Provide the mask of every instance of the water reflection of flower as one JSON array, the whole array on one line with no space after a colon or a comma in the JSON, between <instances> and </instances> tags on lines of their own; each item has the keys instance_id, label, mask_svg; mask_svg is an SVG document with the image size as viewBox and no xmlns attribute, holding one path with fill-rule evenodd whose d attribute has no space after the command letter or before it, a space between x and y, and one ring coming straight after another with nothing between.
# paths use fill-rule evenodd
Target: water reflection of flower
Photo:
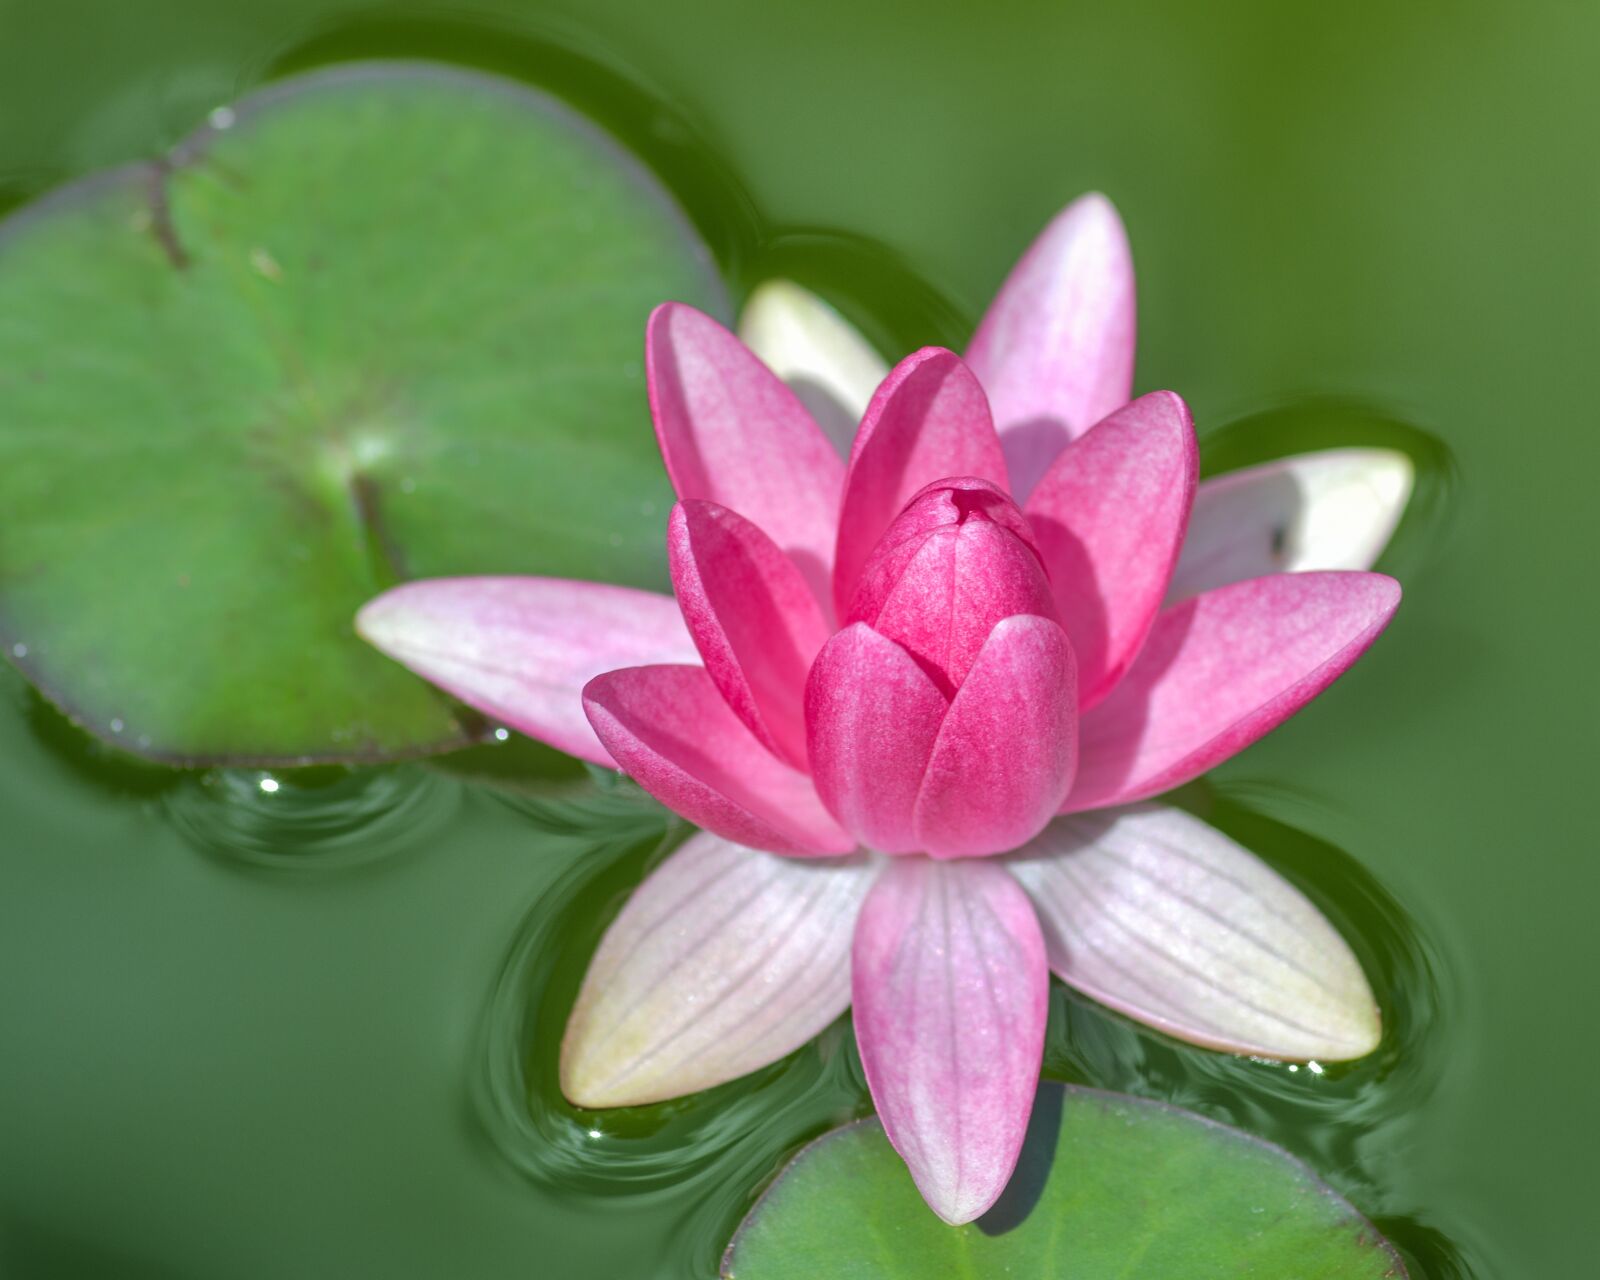
<instances>
[{"instance_id":1,"label":"water reflection of flower","mask_svg":"<svg viewBox=\"0 0 1600 1280\"><path fill-rule=\"evenodd\" d=\"M652 318L647 339L652 412L678 501L667 534L676 599L609 585L527 578L448 579L404 585L366 606L358 624L370 641L471 704L560 749L620 768L702 830L648 876L600 943L569 1023L562 1054L563 1091L584 1107L643 1104L719 1084L790 1053L850 1007L878 1114L932 1208L952 1223L981 1215L1008 1182L1027 1123L1042 1057L1048 973L1137 1019L1199 1045L1286 1059L1351 1059L1376 1046L1379 1020L1368 983L1342 939L1302 894L1222 833L1150 798L1208 770L1294 713L1348 667L1388 622L1400 595L1391 579L1363 571L1385 542L1409 491L1409 464L1385 450L1345 450L1291 459L1199 485L1193 425L1182 399L1163 391L1132 400L1133 274L1122 226L1107 201L1091 195L1059 215L1008 278L965 356L925 348L890 370L838 316L792 284L759 289L744 316L745 344L692 308L667 303Z\"/></svg>"}]
</instances>

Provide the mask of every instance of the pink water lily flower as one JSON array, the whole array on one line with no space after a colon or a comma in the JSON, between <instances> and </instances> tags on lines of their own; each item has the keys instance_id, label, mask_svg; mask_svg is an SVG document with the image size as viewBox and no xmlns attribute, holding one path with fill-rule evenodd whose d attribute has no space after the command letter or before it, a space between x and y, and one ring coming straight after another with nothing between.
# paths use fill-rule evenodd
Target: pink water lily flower
<instances>
[{"instance_id":1,"label":"pink water lily flower","mask_svg":"<svg viewBox=\"0 0 1600 1280\"><path fill-rule=\"evenodd\" d=\"M651 872L607 932L592 962L562 1043L562 1089L580 1107L639 1105L710 1087L783 1058L852 1007L861 1058L881 1121L929 1205L952 1224L983 1214L1009 1181L1041 1072L1049 974L1133 1018L1200 1045L1282 1059L1345 1059L1369 1053L1380 1033L1373 995L1351 950L1305 897L1237 844L1180 810L1148 801L1237 753L1304 705L1347 668L1390 620L1400 591L1389 577L1354 570L1234 575L1282 546L1261 524L1261 496L1222 493L1204 561L1172 588L1196 496L1197 448L1187 406L1169 391L1132 399L1133 273L1120 223L1106 200L1089 196L1060 214L1012 273L963 358L931 347L902 360L875 388L844 460L794 390L717 322L681 304L659 307L647 329L650 400L663 457L679 498L667 530L675 599L616 586L532 578L451 579L405 584L367 605L357 624L371 642L487 714L576 755L617 767L701 830Z\"/></svg>"}]
</instances>

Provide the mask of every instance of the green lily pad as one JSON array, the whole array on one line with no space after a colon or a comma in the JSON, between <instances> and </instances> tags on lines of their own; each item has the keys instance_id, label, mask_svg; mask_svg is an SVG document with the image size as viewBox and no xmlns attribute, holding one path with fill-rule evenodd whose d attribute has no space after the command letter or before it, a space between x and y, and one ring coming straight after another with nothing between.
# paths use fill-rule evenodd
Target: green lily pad
<instances>
[{"instance_id":1,"label":"green lily pad","mask_svg":"<svg viewBox=\"0 0 1600 1280\"><path fill-rule=\"evenodd\" d=\"M119 745L172 763L280 763L384 758L458 746L473 728L446 699L354 637L350 620L361 603L397 579L469 573L543 573L659 587L664 581L663 521L672 499L650 433L642 366L643 327L651 306L668 297L727 312L711 256L662 186L610 138L555 100L505 79L424 64L374 62L288 79L224 111L162 162L104 174L62 190L0 224L0 649L76 721Z\"/></svg>"},{"instance_id":2,"label":"green lily pad","mask_svg":"<svg viewBox=\"0 0 1600 1280\"><path fill-rule=\"evenodd\" d=\"M1019 1168L1001 1201L977 1223L949 1228L928 1209L875 1119L829 1132L797 1155L741 1225L723 1261L726 1280L923 1280L938 1276L1019 1276L1067 1280L1259 1278L1266 1280L1376 1280L1406 1276L1400 1256L1352 1206L1285 1151L1258 1139L1164 1104L1079 1087L1048 1085L1041 1090Z\"/></svg>"}]
</instances>

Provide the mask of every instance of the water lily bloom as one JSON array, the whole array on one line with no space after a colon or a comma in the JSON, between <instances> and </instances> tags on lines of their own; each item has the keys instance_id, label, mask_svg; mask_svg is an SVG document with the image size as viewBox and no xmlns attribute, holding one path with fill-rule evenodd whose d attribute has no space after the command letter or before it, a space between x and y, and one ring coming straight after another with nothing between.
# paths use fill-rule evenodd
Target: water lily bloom
<instances>
[{"instance_id":1,"label":"water lily bloom","mask_svg":"<svg viewBox=\"0 0 1600 1280\"><path fill-rule=\"evenodd\" d=\"M932 347L900 361L872 390L845 460L806 405L846 405L877 374L869 348L805 299L765 318L790 336L758 340L798 392L716 321L677 303L658 308L646 334L651 411L677 497L666 534L675 599L613 586L535 578L450 579L406 584L368 604L357 623L368 640L487 714L586 759L616 766L701 830L655 868L609 928L590 966L562 1045L562 1088L581 1107L639 1105L710 1087L783 1058L851 1007L866 1079L887 1133L932 1209L954 1224L980 1216L1003 1190L1017 1159L1040 1074L1050 974L1128 1016L1199 1045L1281 1059L1346 1059L1369 1053L1380 1036L1376 1003L1355 956L1310 901L1250 853L1182 810L1150 801L1238 752L1298 710L1343 672L1386 625L1400 598L1392 579L1354 568L1281 573L1287 517L1318 523L1281 494L1304 479L1292 462L1196 501L1196 438L1185 402L1168 391L1131 399L1134 288L1125 237L1108 201L1087 196L1050 225L1008 279L963 358ZM1348 491L1317 463L1309 490Z\"/></svg>"}]
</instances>

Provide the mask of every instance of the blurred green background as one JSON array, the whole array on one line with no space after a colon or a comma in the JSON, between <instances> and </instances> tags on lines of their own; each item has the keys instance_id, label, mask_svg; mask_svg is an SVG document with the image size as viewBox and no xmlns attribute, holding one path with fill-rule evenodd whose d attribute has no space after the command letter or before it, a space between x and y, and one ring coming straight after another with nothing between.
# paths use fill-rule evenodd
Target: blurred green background
<instances>
[{"instance_id":1,"label":"blurred green background","mask_svg":"<svg viewBox=\"0 0 1600 1280\"><path fill-rule=\"evenodd\" d=\"M612 119L675 181L742 282L803 259L808 228L868 238L862 257L902 264L953 305L861 296L854 301L908 341L969 326L1028 239L1066 199L1092 187L1110 193L1130 226L1140 277L1139 387L1181 390L1205 428L1311 391L1364 396L1440 435L1460 464L1447 525L1409 574L1399 620L1349 680L1223 772L1262 808L1351 852L1420 920L1445 996L1427 1048L1430 1087L1366 1138L1385 1212L1415 1214L1455 1241L1480 1275L1580 1275L1579 1230L1592 1206L1596 860L1589 809L1596 704L1591 631L1597 426L1588 376L1600 336L1599 7L1576 3L1125 4L647 3L622 0L423 9L306 1L54 5L0 0L0 194L12 202L93 168L158 152L221 103L283 67L340 53L438 53L537 73L548 46L575 50L670 109ZM176 832L163 780L98 765L7 676L0 760L0 1262L15 1276L673 1275L664 1252L695 1211L698 1185L652 1190L621 1207L532 1188L480 1141L465 1091L481 1009L526 908L583 853L575 842L532 842L515 812L469 794L397 856L358 874L307 879L200 857ZM711 204L732 173L754 210Z\"/></svg>"}]
</instances>

